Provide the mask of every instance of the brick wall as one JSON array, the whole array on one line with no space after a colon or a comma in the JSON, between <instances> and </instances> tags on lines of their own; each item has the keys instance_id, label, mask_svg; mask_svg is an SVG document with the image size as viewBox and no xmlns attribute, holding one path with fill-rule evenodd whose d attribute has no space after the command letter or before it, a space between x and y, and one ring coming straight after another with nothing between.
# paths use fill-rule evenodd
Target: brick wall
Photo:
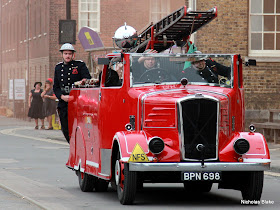
<instances>
[{"instance_id":1,"label":"brick wall","mask_svg":"<svg viewBox=\"0 0 280 210\"><path fill-rule=\"evenodd\" d=\"M207 10L215 6L218 8L218 17L208 25L201 29L197 34L196 44L199 50L205 53L232 53L241 54L243 59L248 56L248 34L249 0L235 0L237 1L225 0L221 1L215 0L197 0L197 10ZM263 62L257 62L257 67L244 67L243 70L245 93L245 107L248 112L245 118L249 121L259 120L258 117L261 118L268 115L253 114L256 113L261 113L261 111L276 108L280 108L279 100L280 86L280 61L275 63Z\"/></svg>"}]
</instances>

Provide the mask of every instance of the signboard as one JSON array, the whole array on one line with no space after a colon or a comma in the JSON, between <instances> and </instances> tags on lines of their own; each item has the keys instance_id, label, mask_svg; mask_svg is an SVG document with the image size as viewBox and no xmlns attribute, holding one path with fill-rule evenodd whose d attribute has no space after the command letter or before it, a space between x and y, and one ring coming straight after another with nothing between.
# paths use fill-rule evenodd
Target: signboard
<instances>
[{"instance_id":1,"label":"signboard","mask_svg":"<svg viewBox=\"0 0 280 210\"><path fill-rule=\"evenodd\" d=\"M74 44L76 43L76 20L59 20L59 44L69 43Z\"/></svg>"},{"instance_id":2,"label":"signboard","mask_svg":"<svg viewBox=\"0 0 280 210\"><path fill-rule=\"evenodd\" d=\"M78 37L82 45L85 50L86 51L90 51L94 49L104 49L104 46L101 39L100 38L97 32L96 32L92 29L88 27L82 27L79 32Z\"/></svg>"},{"instance_id":3,"label":"signboard","mask_svg":"<svg viewBox=\"0 0 280 210\"><path fill-rule=\"evenodd\" d=\"M25 79L15 79L14 82L14 88L15 100L25 100Z\"/></svg>"},{"instance_id":4,"label":"signboard","mask_svg":"<svg viewBox=\"0 0 280 210\"><path fill-rule=\"evenodd\" d=\"M14 90L13 85L13 80L9 80L9 100L13 100L13 94Z\"/></svg>"}]
</instances>

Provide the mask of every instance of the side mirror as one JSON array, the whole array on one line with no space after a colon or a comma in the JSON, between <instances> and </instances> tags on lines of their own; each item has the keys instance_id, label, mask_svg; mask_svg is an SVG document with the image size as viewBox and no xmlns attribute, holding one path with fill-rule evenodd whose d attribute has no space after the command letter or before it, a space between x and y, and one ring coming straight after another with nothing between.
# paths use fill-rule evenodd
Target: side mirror
<instances>
[{"instance_id":1,"label":"side mirror","mask_svg":"<svg viewBox=\"0 0 280 210\"><path fill-rule=\"evenodd\" d=\"M98 58L98 65L109 65L110 61L109 58Z\"/></svg>"},{"instance_id":2,"label":"side mirror","mask_svg":"<svg viewBox=\"0 0 280 210\"><path fill-rule=\"evenodd\" d=\"M256 60L254 59L249 59L246 63L245 61L245 65L248 66L256 66Z\"/></svg>"}]
</instances>

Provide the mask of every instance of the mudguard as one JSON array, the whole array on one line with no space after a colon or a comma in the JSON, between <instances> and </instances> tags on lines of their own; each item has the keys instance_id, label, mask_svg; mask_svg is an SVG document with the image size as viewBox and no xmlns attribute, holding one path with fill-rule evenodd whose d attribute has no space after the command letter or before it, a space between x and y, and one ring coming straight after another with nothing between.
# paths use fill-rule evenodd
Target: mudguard
<instances>
[{"instance_id":1,"label":"mudguard","mask_svg":"<svg viewBox=\"0 0 280 210\"><path fill-rule=\"evenodd\" d=\"M69 157L68 161L66 165L70 168L77 170L80 170L81 172L85 172L86 162L86 151L84 135L79 127L77 127L75 135L75 138L71 139L70 144L71 144L70 147Z\"/></svg>"},{"instance_id":2,"label":"mudguard","mask_svg":"<svg viewBox=\"0 0 280 210\"><path fill-rule=\"evenodd\" d=\"M243 162L265 163L269 163L271 162L270 157L269 150L265 139L263 135L259 133L249 132L238 132L233 135L233 136L229 142L225 145L223 147L220 151L219 156L220 161L225 162L230 162L235 161L235 162L241 157L243 158ZM233 146L235 141L240 138L243 138L249 141L250 147L249 151L245 154L241 155L238 155L234 150Z\"/></svg>"},{"instance_id":3,"label":"mudguard","mask_svg":"<svg viewBox=\"0 0 280 210\"><path fill-rule=\"evenodd\" d=\"M148 141L150 137L146 132L142 131L122 131L116 133L113 141L117 141L118 143L120 154L121 160L124 162L128 162L129 159L136 145L138 144L141 148L145 154L149 154ZM148 156L149 160L152 160L152 156ZM113 147L112 150L113 152Z\"/></svg>"}]
</instances>

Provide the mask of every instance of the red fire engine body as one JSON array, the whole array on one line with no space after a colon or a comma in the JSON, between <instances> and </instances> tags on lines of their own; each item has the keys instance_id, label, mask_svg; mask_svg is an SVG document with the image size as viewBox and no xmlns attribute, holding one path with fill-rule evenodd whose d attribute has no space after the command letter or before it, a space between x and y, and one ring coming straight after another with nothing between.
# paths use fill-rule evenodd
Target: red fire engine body
<instances>
[{"instance_id":1,"label":"red fire engine body","mask_svg":"<svg viewBox=\"0 0 280 210\"><path fill-rule=\"evenodd\" d=\"M262 134L254 132L254 126L250 127L250 132L244 132L245 113L244 104L244 92L242 72L242 60L240 56L235 54L220 55L192 54L164 54L160 53L152 54L142 53L138 50L152 47L161 51L165 41L165 49L171 46L167 36L167 42L162 35L166 30L145 43L142 39L138 48L124 53L114 53L107 55L108 64L104 64L100 85L86 85L73 88L70 93L69 113L70 151L67 167L76 171L82 191L106 191L109 183L117 191L121 204L131 204L134 200L137 189L142 188L144 183L159 182L184 183L185 189L206 192L210 191L213 183L218 182L220 188L241 190L243 199L259 200L262 194L263 180L263 171L270 168L270 158L266 140ZM199 79L195 71L189 67L184 70L184 65L211 57L230 69L230 75L226 78L219 76L219 83L214 83ZM181 21L191 13L193 21L189 21L193 26L188 35L198 29L195 20L205 17L217 17L216 8L208 13L196 12L188 12L184 7L177 11L182 11ZM114 59L118 59L122 65L121 85L106 85ZM141 75L138 81L135 75L139 71L137 61L144 56L154 58L158 64L157 68L151 70ZM194 72L188 76L187 72ZM154 27L151 31L157 31ZM163 38L161 43L160 36Z\"/></svg>"}]
</instances>

